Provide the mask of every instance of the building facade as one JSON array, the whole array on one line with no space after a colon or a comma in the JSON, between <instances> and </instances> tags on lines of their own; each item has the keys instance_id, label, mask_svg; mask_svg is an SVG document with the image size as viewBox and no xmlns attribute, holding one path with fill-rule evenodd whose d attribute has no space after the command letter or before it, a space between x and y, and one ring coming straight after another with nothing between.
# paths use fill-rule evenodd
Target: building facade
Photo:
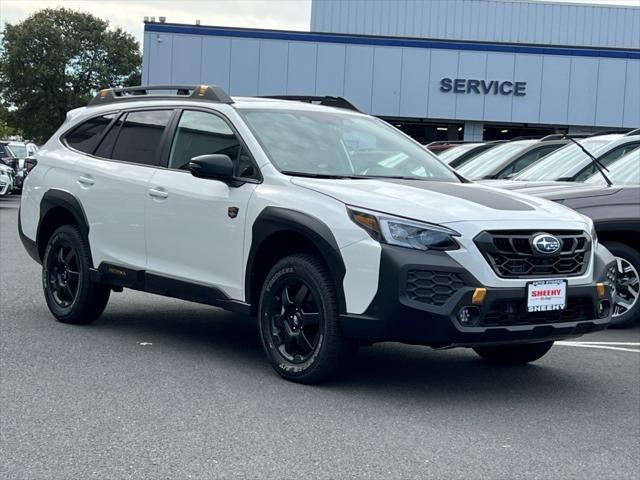
<instances>
[{"instance_id":1,"label":"building facade","mask_svg":"<svg viewBox=\"0 0 640 480\"><path fill-rule=\"evenodd\" d=\"M153 23L145 23L143 74L143 84L183 83L188 84L210 83L219 85L234 95L327 95L344 97L363 111L388 120L422 141L446 138L480 139L485 138L507 138L525 133L561 131L588 131L617 128L636 128L640 126L640 8L573 5L537 2L486 0L312 0L311 32L299 32Z\"/></svg>"}]
</instances>

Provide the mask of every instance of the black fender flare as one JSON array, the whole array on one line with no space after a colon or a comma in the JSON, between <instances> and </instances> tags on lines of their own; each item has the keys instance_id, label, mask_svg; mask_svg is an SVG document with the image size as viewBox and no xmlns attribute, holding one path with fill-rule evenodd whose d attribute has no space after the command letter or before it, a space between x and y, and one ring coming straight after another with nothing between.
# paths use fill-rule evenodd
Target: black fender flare
<instances>
[{"instance_id":1,"label":"black fender flare","mask_svg":"<svg viewBox=\"0 0 640 480\"><path fill-rule=\"evenodd\" d=\"M82 206L78 199L70 193L66 191L55 189L49 189L43 196L40 203L40 214L36 238L36 242L40 242L41 230L44 220L51 211L56 208L62 208L69 212L75 221L82 234L88 237L89 229L89 224L86 215ZM38 249L40 252L41 245L38 245Z\"/></svg>"},{"instance_id":2,"label":"black fender flare","mask_svg":"<svg viewBox=\"0 0 640 480\"><path fill-rule=\"evenodd\" d=\"M245 276L245 298L248 303L255 293L251 291L253 270L257 253L261 245L272 235L281 231L293 231L307 238L319 251L328 267L333 279L337 294L340 313L346 313L346 303L344 293L343 282L346 270L338 245L330 228L318 218L303 212L280 207L266 207L258 216L253 224L252 231L252 239L247 260Z\"/></svg>"}]
</instances>

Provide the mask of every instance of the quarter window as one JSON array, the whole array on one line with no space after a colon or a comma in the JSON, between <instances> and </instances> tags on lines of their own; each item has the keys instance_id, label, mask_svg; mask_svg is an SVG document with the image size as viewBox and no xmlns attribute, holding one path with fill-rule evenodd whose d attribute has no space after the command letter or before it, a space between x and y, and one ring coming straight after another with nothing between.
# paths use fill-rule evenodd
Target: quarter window
<instances>
[{"instance_id":1,"label":"quarter window","mask_svg":"<svg viewBox=\"0 0 640 480\"><path fill-rule=\"evenodd\" d=\"M241 144L235 133L225 121L217 115L203 112L187 110L183 112L174 135L169 162L169 168L174 169L187 170L189 162L193 157L208 154L224 154L229 156L233 161L236 167L236 176L255 178L257 173L251 158Z\"/></svg>"},{"instance_id":2,"label":"quarter window","mask_svg":"<svg viewBox=\"0 0 640 480\"><path fill-rule=\"evenodd\" d=\"M109 114L92 118L86 121L71 131L66 137L66 141L69 146L84 153L93 153L103 133L116 115L117 114Z\"/></svg>"}]
</instances>

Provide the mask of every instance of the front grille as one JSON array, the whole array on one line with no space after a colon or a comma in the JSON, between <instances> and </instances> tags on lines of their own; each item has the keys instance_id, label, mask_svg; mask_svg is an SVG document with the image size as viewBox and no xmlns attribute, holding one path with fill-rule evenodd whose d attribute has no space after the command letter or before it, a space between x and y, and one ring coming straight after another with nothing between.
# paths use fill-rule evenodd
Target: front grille
<instances>
[{"instance_id":1,"label":"front grille","mask_svg":"<svg viewBox=\"0 0 640 480\"><path fill-rule=\"evenodd\" d=\"M490 307L483 320L482 326L503 326L526 325L543 324L567 322L591 320L595 318L593 302L590 297L568 297L565 310L557 310L541 312L527 312L526 300L497 300L491 303Z\"/></svg>"},{"instance_id":2,"label":"front grille","mask_svg":"<svg viewBox=\"0 0 640 480\"><path fill-rule=\"evenodd\" d=\"M560 240L560 250L553 254L545 254L535 251L532 245L533 238L544 232L536 231L494 231L482 233L475 238L475 244L483 254L497 275L503 278L554 277L571 277L583 274L587 268L591 245L589 238L583 231L545 231Z\"/></svg>"},{"instance_id":3,"label":"front grille","mask_svg":"<svg viewBox=\"0 0 640 480\"><path fill-rule=\"evenodd\" d=\"M409 270L407 274L406 293L409 299L427 304L439 306L444 305L457 290L464 287L464 283L457 273L426 270Z\"/></svg>"}]
</instances>

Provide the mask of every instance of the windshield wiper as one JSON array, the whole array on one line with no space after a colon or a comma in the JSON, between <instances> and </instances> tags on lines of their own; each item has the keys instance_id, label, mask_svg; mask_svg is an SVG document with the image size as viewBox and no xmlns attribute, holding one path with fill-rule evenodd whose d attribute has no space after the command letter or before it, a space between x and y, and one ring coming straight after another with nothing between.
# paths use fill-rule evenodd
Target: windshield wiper
<instances>
[{"instance_id":1,"label":"windshield wiper","mask_svg":"<svg viewBox=\"0 0 640 480\"><path fill-rule=\"evenodd\" d=\"M284 170L280 172L286 175L311 178L330 179L363 179L368 178L363 176L343 175L330 174L312 173L306 172L288 171Z\"/></svg>"},{"instance_id":2,"label":"windshield wiper","mask_svg":"<svg viewBox=\"0 0 640 480\"><path fill-rule=\"evenodd\" d=\"M585 148L581 144L571 137L568 137L568 139L579 147L591 160L593 164L598 171L602 176L606 182L608 186L612 186L613 184L604 171L610 171L602 163Z\"/></svg>"}]
</instances>

